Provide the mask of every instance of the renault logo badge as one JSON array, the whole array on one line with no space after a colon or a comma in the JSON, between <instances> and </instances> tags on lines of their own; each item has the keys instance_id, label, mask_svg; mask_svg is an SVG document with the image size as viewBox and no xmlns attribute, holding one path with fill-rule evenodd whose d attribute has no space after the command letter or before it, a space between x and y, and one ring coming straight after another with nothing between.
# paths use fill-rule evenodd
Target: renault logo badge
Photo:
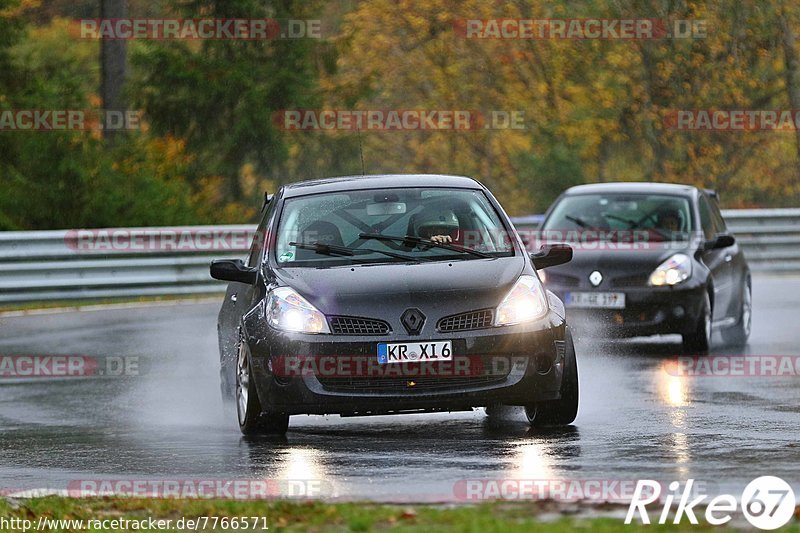
<instances>
[{"instance_id":1,"label":"renault logo badge","mask_svg":"<svg viewBox=\"0 0 800 533\"><path fill-rule=\"evenodd\" d=\"M410 335L416 335L420 333L424 324L426 317L419 309L411 308L404 312L401 317L401 322Z\"/></svg>"},{"instance_id":2,"label":"renault logo badge","mask_svg":"<svg viewBox=\"0 0 800 533\"><path fill-rule=\"evenodd\" d=\"M590 274L589 279L589 280L594 287L595 287L599 286L603 279L602 275L599 271L595 270Z\"/></svg>"}]
</instances>

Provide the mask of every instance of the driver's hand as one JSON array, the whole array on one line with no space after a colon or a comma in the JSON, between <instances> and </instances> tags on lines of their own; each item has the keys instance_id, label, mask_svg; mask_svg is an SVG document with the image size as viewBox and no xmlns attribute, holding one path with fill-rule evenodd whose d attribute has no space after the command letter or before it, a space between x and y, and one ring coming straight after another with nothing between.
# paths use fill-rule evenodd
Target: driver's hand
<instances>
[{"instance_id":1,"label":"driver's hand","mask_svg":"<svg viewBox=\"0 0 800 533\"><path fill-rule=\"evenodd\" d=\"M436 235L431 237L430 238L431 241L436 243L443 244L452 243L452 239L451 236L447 235Z\"/></svg>"}]
</instances>

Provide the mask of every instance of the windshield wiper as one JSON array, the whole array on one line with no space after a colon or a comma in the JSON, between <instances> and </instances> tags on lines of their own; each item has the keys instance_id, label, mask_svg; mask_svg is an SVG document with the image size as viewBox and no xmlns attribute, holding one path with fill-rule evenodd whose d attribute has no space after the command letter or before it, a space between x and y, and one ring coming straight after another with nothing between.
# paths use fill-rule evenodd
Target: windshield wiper
<instances>
[{"instance_id":1,"label":"windshield wiper","mask_svg":"<svg viewBox=\"0 0 800 533\"><path fill-rule=\"evenodd\" d=\"M311 250L319 254L333 256L345 256L349 257L357 255L363 255L373 253L379 253L394 258L410 261L418 262L421 260L417 257L387 251L372 249L355 249L342 246L325 244L317 242L310 243L294 242L288 242L289 245L302 249Z\"/></svg>"},{"instance_id":2,"label":"windshield wiper","mask_svg":"<svg viewBox=\"0 0 800 533\"><path fill-rule=\"evenodd\" d=\"M470 254L482 258L489 258L493 257L489 254L457 245L436 242L431 240L409 235L403 236L392 236L380 234L362 233L358 236L363 239L371 239L395 242L409 243L417 245L422 244L427 246L440 248L458 252Z\"/></svg>"},{"instance_id":3,"label":"windshield wiper","mask_svg":"<svg viewBox=\"0 0 800 533\"><path fill-rule=\"evenodd\" d=\"M598 230L602 229L597 227L589 223L579 217L568 215L564 215L565 219L570 221L585 229Z\"/></svg>"},{"instance_id":4,"label":"windshield wiper","mask_svg":"<svg viewBox=\"0 0 800 533\"><path fill-rule=\"evenodd\" d=\"M606 213L603 215L604 217L620 221L624 223L628 224L628 229L632 230L639 229L651 230L666 240L670 237L659 228L654 227L648 228L643 228L642 225L643 222L647 217L638 221L619 216L610 213Z\"/></svg>"}]
</instances>

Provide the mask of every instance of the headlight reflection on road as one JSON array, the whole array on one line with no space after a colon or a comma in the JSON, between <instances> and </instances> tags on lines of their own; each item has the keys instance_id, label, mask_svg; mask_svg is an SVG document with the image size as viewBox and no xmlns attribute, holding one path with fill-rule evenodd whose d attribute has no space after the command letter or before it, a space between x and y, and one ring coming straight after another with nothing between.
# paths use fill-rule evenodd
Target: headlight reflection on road
<instances>
[{"instance_id":1,"label":"headlight reflection on road","mask_svg":"<svg viewBox=\"0 0 800 533\"><path fill-rule=\"evenodd\" d=\"M555 478L552 457L546 454L546 448L540 444L524 444L516 447L512 452L511 467L508 472L508 477L516 479L535 479L542 480Z\"/></svg>"},{"instance_id":2,"label":"headlight reflection on road","mask_svg":"<svg viewBox=\"0 0 800 533\"><path fill-rule=\"evenodd\" d=\"M690 405L689 395L691 388L690 377L679 375L676 371L675 361L664 361L659 367L657 374L657 388L660 399L667 408L667 415L672 426L679 430L668 435L667 452L674 457L674 462L678 469L677 474L685 476L689 476L688 464L691 459L691 451L687 435L683 430L687 423L687 409Z\"/></svg>"},{"instance_id":3,"label":"headlight reflection on road","mask_svg":"<svg viewBox=\"0 0 800 533\"><path fill-rule=\"evenodd\" d=\"M688 377L677 375L674 361L664 361L660 366L657 372L657 385L661 401L671 407L685 407L689 405L689 386Z\"/></svg>"},{"instance_id":4,"label":"headlight reflection on road","mask_svg":"<svg viewBox=\"0 0 800 533\"><path fill-rule=\"evenodd\" d=\"M266 477L274 477L279 488L281 497L298 498L311 498L332 497L335 491L325 467L324 452L316 448L302 447L292 447L279 451L274 466L273 474Z\"/></svg>"},{"instance_id":5,"label":"headlight reflection on road","mask_svg":"<svg viewBox=\"0 0 800 533\"><path fill-rule=\"evenodd\" d=\"M322 461L323 451L313 448L300 448L292 447L284 450L280 453L277 459L277 476L280 479L299 480L326 480L326 473Z\"/></svg>"}]
</instances>

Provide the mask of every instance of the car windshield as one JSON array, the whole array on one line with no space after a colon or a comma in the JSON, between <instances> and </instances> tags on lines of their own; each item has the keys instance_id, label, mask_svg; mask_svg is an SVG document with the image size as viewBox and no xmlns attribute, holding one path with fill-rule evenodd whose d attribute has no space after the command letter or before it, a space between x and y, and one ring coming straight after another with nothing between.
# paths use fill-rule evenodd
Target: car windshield
<instances>
[{"instance_id":1,"label":"car windshield","mask_svg":"<svg viewBox=\"0 0 800 533\"><path fill-rule=\"evenodd\" d=\"M485 194L478 190L438 188L389 188L389 189L345 191L304 196L285 200L278 227L275 256L279 266L332 266L340 264L467 259L513 255L513 248L506 230Z\"/></svg>"},{"instance_id":2,"label":"car windshield","mask_svg":"<svg viewBox=\"0 0 800 533\"><path fill-rule=\"evenodd\" d=\"M577 238L585 240L589 237L600 240L626 240L630 239L659 241L672 240L685 240L694 227L688 199L680 196L652 194L586 194L566 196L560 200L541 228L549 235L561 232L560 240L570 241Z\"/></svg>"}]
</instances>

